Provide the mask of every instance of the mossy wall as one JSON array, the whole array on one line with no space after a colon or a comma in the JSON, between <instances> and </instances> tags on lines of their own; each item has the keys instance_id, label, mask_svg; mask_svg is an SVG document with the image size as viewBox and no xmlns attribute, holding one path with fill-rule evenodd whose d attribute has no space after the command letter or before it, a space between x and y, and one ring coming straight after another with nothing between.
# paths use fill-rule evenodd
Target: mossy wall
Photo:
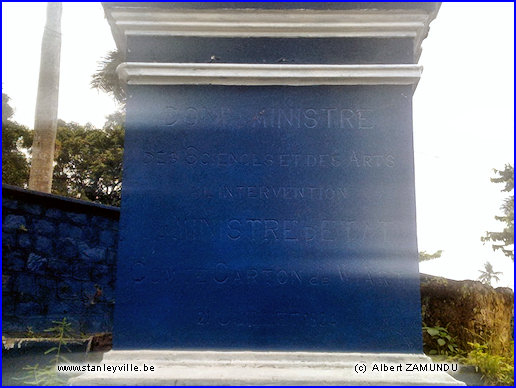
<instances>
[{"instance_id":1,"label":"mossy wall","mask_svg":"<svg viewBox=\"0 0 516 388\"><path fill-rule=\"evenodd\" d=\"M494 354L503 355L513 338L514 292L509 288L494 288L477 281L468 280L462 281L457 281L429 275L421 274L421 284L422 318L425 325L429 327L440 326L446 328L461 350L470 350L468 342L487 343ZM424 340L428 342L429 338L425 335Z\"/></svg>"}]
</instances>

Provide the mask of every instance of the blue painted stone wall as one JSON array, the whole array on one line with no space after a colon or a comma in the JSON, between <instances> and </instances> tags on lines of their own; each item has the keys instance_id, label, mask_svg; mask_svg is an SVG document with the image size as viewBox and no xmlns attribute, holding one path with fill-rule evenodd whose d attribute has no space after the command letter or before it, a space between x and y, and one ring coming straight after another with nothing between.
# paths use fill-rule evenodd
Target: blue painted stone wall
<instances>
[{"instance_id":1,"label":"blue painted stone wall","mask_svg":"<svg viewBox=\"0 0 516 388\"><path fill-rule=\"evenodd\" d=\"M40 193L3 185L2 190L2 305L3 334L25 332L30 327L35 333L52 326L52 321L66 317L79 332L88 333L108 332L112 330L118 230L119 209L58 196Z\"/></svg>"}]
</instances>

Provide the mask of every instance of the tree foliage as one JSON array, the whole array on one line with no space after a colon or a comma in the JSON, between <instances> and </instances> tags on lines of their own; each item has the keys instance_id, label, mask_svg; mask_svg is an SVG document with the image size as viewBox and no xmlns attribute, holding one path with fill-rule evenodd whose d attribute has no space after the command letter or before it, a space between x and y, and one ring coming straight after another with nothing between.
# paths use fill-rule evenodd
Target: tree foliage
<instances>
[{"instance_id":1,"label":"tree foliage","mask_svg":"<svg viewBox=\"0 0 516 388\"><path fill-rule=\"evenodd\" d=\"M2 93L2 183L23 187L26 187L29 177L29 163L27 157L28 149L32 143L32 132L26 127L11 120L15 110L9 104L10 98L4 93Z\"/></svg>"},{"instance_id":2,"label":"tree foliage","mask_svg":"<svg viewBox=\"0 0 516 388\"><path fill-rule=\"evenodd\" d=\"M502 275L502 272L495 272L492 265L488 260L484 265L485 271L479 270L481 274L478 279L479 280L484 284L489 284L490 286L493 279L497 281L497 282L500 280L498 275Z\"/></svg>"},{"instance_id":3,"label":"tree foliage","mask_svg":"<svg viewBox=\"0 0 516 388\"><path fill-rule=\"evenodd\" d=\"M500 209L504 213L500 216L495 216L495 219L506 224L502 232L486 232L485 236L481 238L482 242L492 242L492 247L494 251L498 250L503 251L504 255L514 260L514 193L505 199ZM514 188L514 167L510 164L506 164L504 170L498 170L494 169L494 171L498 176L491 178L491 182L496 183L502 183L506 186L501 190L504 192L513 192Z\"/></svg>"},{"instance_id":4,"label":"tree foliage","mask_svg":"<svg viewBox=\"0 0 516 388\"><path fill-rule=\"evenodd\" d=\"M91 87L109 94L120 104L124 104L126 100L126 94L124 84L119 78L116 72L116 68L124 61L124 55L120 51L116 50L115 51L111 51L100 61L96 72L93 74L91 82Z\"/></svg>"},{"instance_id":5,"label":"tree foliage","mask_svg":"<svg viewBox=\"0 0 516 388\"><path fill-rule=\"evenodd\" d=\"M107 117L106 123L102 129L97 129L89 124L82 126L76 123L59 120L57 133L52 193L115 206L120 205L122 178L122 162L124 135L124 112L117 112ZM15 111L9 104L9 97L2 93L2 183L23 187L27 187L29 178L29 161L33 136L33 132L24 126L10 120Z\"/></svg>"},{"instance_id":6,"label":"tree foliage","mask_svg":"<svg viewBox=\"0 0 516 388\"><path fill-rule=\"evenodd\" d=\"M432 260L438 258L440 258L443 252L442 250L439 250L431 254L424 251L419 252L419 262L427 261Z\"/></svg>"},{"instance_id":7,"label":"tree foliage","mask_svg":"<svg viewBox=\"0 0 516 388\"><path fill-rule=\"evenodd\" d=\"M115 206L119 206L121 197L123 144L124 138L123 113L118 112L109 116L106 123L102 129L95 129L89 125L83 126L73 123L67 123L60 120L58 126L56 145L56 165L54 169L53 188L54 193Z\"/></svg>"}]
</instances>

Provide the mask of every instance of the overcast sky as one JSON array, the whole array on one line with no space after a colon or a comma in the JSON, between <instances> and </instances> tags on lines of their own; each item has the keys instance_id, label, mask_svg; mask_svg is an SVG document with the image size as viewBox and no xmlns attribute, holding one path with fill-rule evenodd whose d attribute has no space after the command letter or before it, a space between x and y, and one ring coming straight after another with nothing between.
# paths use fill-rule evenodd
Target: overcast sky
<instances>
[{"instance_id":1,"label":"overcast sky","mask_svg":"<svg viewBox=\"0 0 516 388\"><path fill-rule=\"evenodd\" d=\"M416 193L419 249L429 251L444 250L442 258L419 265L422 272L457 279L477 279L484 263L489 259L496 271L503 271L502 280L494 286L513 286L513 262L479 241L486 231L502 230L502 224L494 220L506 195L500 192L501 186L490 182L493 168L501 169L514 159L514 89L514 40L514 3L443 3L436 20L432 22L429 36L424 42L420 62L425 68L414 97L414 140L416 167ZM62 43L59 118L84 124L89 122L100 128L106 116L118 108L109 96L91 89L89 83L101 57L116 48L100 3L64 3L62 22ZM2 91L9 95L15 111L14 120L33 128L41 40L45 18L45 3L6 3L2 2Z\"/></svg>"}]
</instances>

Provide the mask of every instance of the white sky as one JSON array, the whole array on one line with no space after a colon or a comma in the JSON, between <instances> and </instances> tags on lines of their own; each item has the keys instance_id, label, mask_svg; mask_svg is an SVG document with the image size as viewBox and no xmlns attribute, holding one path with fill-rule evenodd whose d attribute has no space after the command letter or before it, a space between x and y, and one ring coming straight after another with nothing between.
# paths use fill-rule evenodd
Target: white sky
<instances>
[{"instance_id":1,"label":"white sky","mask_svg":"<svg viewBox=\"0 0 516 388\"><path fill-rule=\"evenodd\" d=\"M505 194L500 192L502 185L491 184L492 168L504 169L504 164L514 160L514 73L514 3L443 3L436 20L432 22L429 36L424 42L420 62L425 68L414 97L414 127L418 236L419 249L429 252L444 249L443 258L420 264L421 272L457 279L477 279L485 261L489 260L496 271L504 272L501 281L493 285L514 287L514 263L502 254L493 252L489 245L483 246L479 238L487 231L502 230L502 224L494 220L494 215L502 214L499 209ZM116 110L116 105L110 97L91 89L89 83L100 59L109 51L116 48L100 3L64 3L62 22L62 40L59 118L84 124L90 122L100 128L106 116ZM45 19L46 3L6 3L2 2L2 88L11 98L11 104L15 109L14 120L33 128L41 40Z\"/></svg>"}]
</instances>

